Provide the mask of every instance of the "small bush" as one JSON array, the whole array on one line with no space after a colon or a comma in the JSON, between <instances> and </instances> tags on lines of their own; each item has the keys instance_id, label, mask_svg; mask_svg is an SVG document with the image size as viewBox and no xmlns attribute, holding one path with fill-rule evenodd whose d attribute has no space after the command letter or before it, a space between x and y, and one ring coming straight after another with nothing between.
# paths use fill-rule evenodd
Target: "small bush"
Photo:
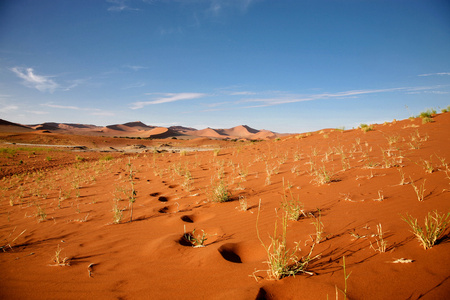
<instances>
[{"instance_id":1,"label":"small bush","mask_svg":"<svg viewBox=\"0 0 450 300\"><path fill-rule=\"evenodd\" d=\"M435 121L430 117L425 117L423 118L422 119L422 124L431 123Z\"/></svg>"},{"instance_id":2,"label":"small bush","mask_svg":"<svg viewBox=\"0 0 450 300\"><path fill-rule=\"evenodd\" d=\"M361 124L360 124L359 128L364 132L366 132L374 130L373 125Z\"/></svg>"}]
</instances>

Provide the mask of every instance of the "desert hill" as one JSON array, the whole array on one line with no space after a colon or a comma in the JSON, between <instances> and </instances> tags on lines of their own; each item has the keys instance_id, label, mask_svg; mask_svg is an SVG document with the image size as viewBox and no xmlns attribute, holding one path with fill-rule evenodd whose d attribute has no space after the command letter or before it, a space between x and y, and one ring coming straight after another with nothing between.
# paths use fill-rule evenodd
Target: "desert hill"
<instances>
[{"instance_id":1,"label":"desert hill","mask_svg":"<svg viewBox=\"0 0 450 300\"><path fill-rule=\"evenodd\" d=\"M0 132L29 132L33 131L33 129L23 125L11 122L1 119L0 120Z\"/></svg>"},{"instance_id":2,"label":"desert hill","mask_svg":"<svg viewBox=\"0 0 450 300\"><path fill-rule=\"evenodd\" d=\"M246 125L242 125L226 129L219 129L207 128L199 130L193 128L180 126L162 127L147 125L140 121L135 121L122 124L117 124L102 126L80 124L47 122L45 123L25 126L21 125L24 129L28 127L37 130L44 130L56 133L75 134L97 136L108 136L150 138L156 138L161 139L174 137L184 139L189 139L203 137L214 139L232 139L263 140L276 138L285 135L266 130L260 130L254 129Z\"/></svg>"}]
</instances>

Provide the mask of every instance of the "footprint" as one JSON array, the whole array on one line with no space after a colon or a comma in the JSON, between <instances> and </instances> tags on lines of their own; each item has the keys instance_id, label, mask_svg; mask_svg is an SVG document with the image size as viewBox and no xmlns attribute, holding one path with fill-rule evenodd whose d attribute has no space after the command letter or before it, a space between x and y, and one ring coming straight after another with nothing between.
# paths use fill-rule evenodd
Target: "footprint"
<instances>
[{"instance_id":1,"label":"footprint","mask_svg":"<svg viewBox=\"0 0 450 300\"><path fill-rule=\"evenodd\" d=\"M161 213L175 213L179 211L179 209L178 205L167 205L169 206L164 206L164 207L159 209L158 212Z\"/></svg>"},{"instance_id":2,"label":"footprint","mask_svg":"<svg viewBox=\"0 0 450 300\"><path fill-rule=\"evenodd\" d=\"M156 192L155 193L151 193L150 196L155 197L159 195L161 193Z\"/></svg>"},{"instance_id":3,"label":"footprint","mask_svg":"<svg viewBox=\"0 0 450 300\"><path fill-rule=\"evenodd\" d=\"M251 242L227 243L219 247L218 250L221 256L226 260L233 263L243 263L264 260L267 254L262 246L256 242Z\"/></svg>"},{"instance_id":4,"label":"footprint","mask_svg":"<svg viewBox=\"0 0 450 300\"><path fill-rule=\"evenodd\" d=\"M239 251L239 245L237 244L231 243L227 243L218 248L218 250L222 257L226 260L233 263L242 263L241 256L240 258Z\"/></svg>"},{"instance_id":5,"label":"footprint","mask_svg":"<svg viewBox=\"0 0 450 300\"><path fill-rule=\"evenodd\" d=\"M194 221L195 217L193 215L189 216L190 215L185 215L181 217L181 220L187 223L194 223Z\"/></svg>"},{"instance_id":6,"label":"footprint","mask_svg":"<svg viewBox=\"0 0 450 300\"><path fill-rule=\"evenodd\" d=\"M168 198L163 196L160 196L158 199L158 201L163 202L167 202L168 200Z\"/></svg>"}]
</instances>

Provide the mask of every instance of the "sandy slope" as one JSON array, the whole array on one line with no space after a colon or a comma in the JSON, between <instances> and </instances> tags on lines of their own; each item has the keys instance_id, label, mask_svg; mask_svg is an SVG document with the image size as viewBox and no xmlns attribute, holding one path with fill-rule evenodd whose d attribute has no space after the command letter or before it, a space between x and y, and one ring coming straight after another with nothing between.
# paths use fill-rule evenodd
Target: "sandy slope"
<instances>
[{"instance_id":1,"label":"sandy slope","mask_svg":"<svg viewBox=\"0 0 450 300\"><path fill-rule=\"evenodd\" d=\"M0 264L3 274L0 292L1 298L20 299L253 299L335 299L336 287L344 290L343 256L349 274L347 295L349 299L446 299L450 292L450 256L449 229L436 246L426 251L421 247L402 218L407 213L417 218L421 225L427 212L436 210L441 213L449 213L450 185L450 113L434 116L435 123L422 124L420 119L399 121L374 127L373 131L350 130L344 132L328 130L307 135L286 137L278 141L224 143L220 152L192 152L185 155L166 153L146 153L130 156L118 154L111 160L101 159L106 153L79 153L49 150L32 153L24 148L13 155L3 152L1 158L2 168L16 164L20 175L4 177L1 182L0 231L4 246L9 241L13 247L0 254ZM294 197L302 201L306 213L318 214L316 209L320 207L325 237L313 250L321 257L309 263L308 270L315 275L302 274L277 281L269 280L265 272L253 272L266 269L267 256L256 235L257 204L261 200L259 231L264 242L268 243L276 221L282 214L280 207L283 191L289 186ZM288 246L292 248L297 240L301 243L301 255L307 254L315 238L315 228L311 218L303 217L296 221L289 221L287 229ZM232 194L232 202L216 203L210 201L211 182L218 182L220 173ZM207 232L206 248L193 248L181 239L185 230L189 232ZM377 224L381 224L388 247L387 252L381 254L370 247L376 245ZM49 266L59 244L62 249L61 256L70 258L70 266ZM133 207L133 222L129 222L130 166L137 197ZM331 175L331 183L320 184L310 171L324 169ZM124 213L120 224L112 224L113 217L112 208L115 197ZM425 199L418 201L411 182L418 186L425 184ZM24 174L38 162L52 166L46 170ZM239 211L239 198L245 198L250 208L246 211ZM412 259L413 263L397 264L391 263L398 258ZM36 213L44 210L47 218L39 222ZM186 144L203 143L204 139L186 141ZM405 176L405 184L400 185L401 171ZM427 172L426 161L431 164L432 172ZM27 231L12 242L23 230ZM119 143L126 139L112 139Z\"/></svg>"}]
</instances>

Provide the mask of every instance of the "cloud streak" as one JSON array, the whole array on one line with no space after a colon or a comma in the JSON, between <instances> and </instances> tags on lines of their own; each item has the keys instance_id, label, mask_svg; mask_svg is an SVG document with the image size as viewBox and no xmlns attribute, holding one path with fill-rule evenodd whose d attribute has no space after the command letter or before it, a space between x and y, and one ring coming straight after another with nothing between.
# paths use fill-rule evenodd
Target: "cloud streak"
<instances>
[{"instance_id":1,"label":"cloud streak","mask_svg":"<svg viewBox=\"0 0 450 300\"><path fill-rule=\"evenodd\" d=\"M435 73L421 74L417 76L443 76L450 75L450 72L442 72L438 73Z\"/></svg>"},{"instance_id":2,"label":"cloud streak","mask_svg":"<svg viewBox=\"0 0 450 300\"><path fill-rule=\"evenodd\" d=\"M355 90L351 90L342 92L332 93L325 93L309 95L286 95L279 97L262 98L244 99L239 102L244 103L249 102L262 103L257 105L247 106L245 108L265 107L270 106L293 103L308 101L320 100L327 99L341 99L351 97L357 97L362 95L382 93L393 92L397 92L397 91L410 93L419 91L436 89L442 86L424 86L422 87L401 87L397 88L377 89Z\"/></svg>"},{"instance_id":3,"label":"cloud streak","mask_svg":"<svg viewBox=\"0 0 450 300\"><path fill-rule=\"evenodd\" d=\"M7 105L0 108L0 113L5 113L5 114L10 112L13 111L17 110L20 108L16 105Z\"/></svg>"},{"instance_id":4,"label":"cloud streak","mask_svg":"<svg viewBox=\"0 0 450 300\"><path fill-rule=\"evenodd\" d=\"M33 68L25 68L15 67L10 69L13 72L20 78L24 80L24 84L29 87L34 88L42 92L47 92L53 93L56 89L60 87L60 85L54 81L48 76L39 75L35 74L35 73Z\"/></svg>"},{"instance_id":5,"label":"cloud streak","mask_svg":"<svg viewBox=\"0 0 450 300\"><path fill-rule=\"evenodd\" d=\"M140 109L148 105L162 104L167 103L178 101L187 100L191 100L200 98L206 96L206 94L200 93L164 93L163 96L150 101L141 101L132 103L131 107L130 108L134 110L136 109ZM153 95L151 92L150 94L146 94L149 95Z\"/></svg>"},{"instance_id":6,"label":"cloud streak","mask_svg":"<svg viewBox=\"0 0 450 300\"><path fill-rule=\"evenodd\" d=\"M120 12L128 10L136 11L140 9L130 7L127 3L128 0L107 0L108 3L112 3L113 5L107 8L109 9L106 10L116 12Z\"/></svg>"},{"instance_id":7,"label":"cloud streak","mask_svg":"<svg viewBox=\"0 0 450 300\"><path fill-rule=\"evenodd\" d=\"M71 110L84 111L88 111L90 115L99 116L113 116L116 114L115 113L95 108L84 108L76 106L60 105L49 103L45 103L40 105L42 106L59 109Z\"/></svg>"}]
</instances>

